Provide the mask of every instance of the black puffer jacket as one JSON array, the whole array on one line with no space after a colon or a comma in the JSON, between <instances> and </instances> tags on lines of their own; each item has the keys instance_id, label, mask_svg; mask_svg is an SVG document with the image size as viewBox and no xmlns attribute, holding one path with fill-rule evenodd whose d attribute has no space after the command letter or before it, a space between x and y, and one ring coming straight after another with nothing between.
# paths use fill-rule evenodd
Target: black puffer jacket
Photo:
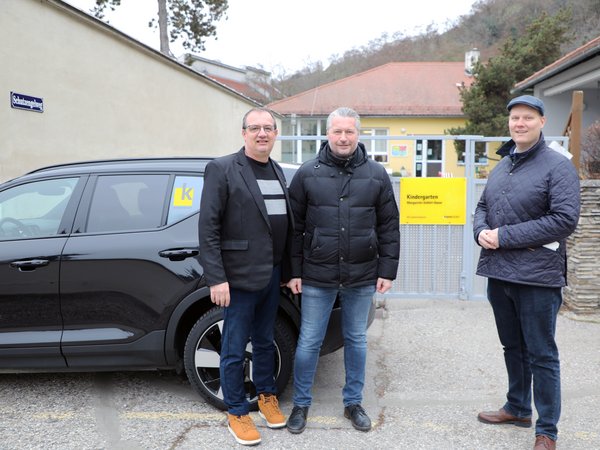
<instances>
[{"instance_id":1,"label":"black puffer jacket","mask_svg":"<svg viewBox=\"0 0 600 450\"><path fill-rule=\"evenodd\" d=\"M396 276L399 256L399 214L389 177L383 166L368 158L364 146L360 143L353 158L345 165L333 160L328 143L324 143L319 152L318 157L303 164L292 180L289 191L296 227L292 248L292 277L302 277L304 283L321 287L354 287L374 284L379 277L394 280Z\"/></svg>"},{"instance_id":2,"label":"black puffer jacket","mask_svg":"<svg viewBox=\"0 0 600 450\"><path fill-rule=\"evenodd\" d=\"M495 250L482 249L477 270L478 275L522 284L552 287L561 287L566 285L566 257L565 240L575 229L578 223L580 207L580 188L578 175L571 161L547 147L542 134L537 144L513 162L514 156L506 156L514 146L514 142L508 141L497 153L504 157L491 173L475 212L474 223L474 236L476 243L481 230L498 228L499 248ZM544 246L552 247L559 243L556 250Z\"/></svg>"}]
</instances>

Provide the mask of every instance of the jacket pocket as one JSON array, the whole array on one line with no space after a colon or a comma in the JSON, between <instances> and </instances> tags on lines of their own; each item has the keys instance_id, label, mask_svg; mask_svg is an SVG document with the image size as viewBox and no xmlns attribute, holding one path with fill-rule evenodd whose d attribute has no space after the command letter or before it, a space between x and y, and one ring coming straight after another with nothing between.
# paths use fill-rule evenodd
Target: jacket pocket
<instances>
[{"instance_id":1,"label":"jacket pocket","mask_svg":"<svg viewBox=\"0 0 600 450\"><path fill-rule=\"evenodd\" d=\"M352 244L349 250L350 257L352 262L360 263L373 260L378 256L378 241L377 236L374 230L371 229L360 235L355 235L350 237Z\"/></svg>"},{"instance_id":2,"label":"jacket pocket","mask_svg":"<svg viewBox=\"0 0 600 450\"><path fill-rule=\"evenodd\" d=\"M249 244L248 240L225 240L221 242L221 250L248 250Z\"/></svg>"},{"instance_id":3,"label":"jacket pocket","mask_svg":"<svg viewBox=\"0 0 600 450\"><path fill-rule=\"evenodd\" d=\"M318 229L314 229L313 233L308 243L308 252L304 253L306 258L315 263L328 263L337 262L339 236L334 233L328 234Z\"/></svg>"}]
</instances>

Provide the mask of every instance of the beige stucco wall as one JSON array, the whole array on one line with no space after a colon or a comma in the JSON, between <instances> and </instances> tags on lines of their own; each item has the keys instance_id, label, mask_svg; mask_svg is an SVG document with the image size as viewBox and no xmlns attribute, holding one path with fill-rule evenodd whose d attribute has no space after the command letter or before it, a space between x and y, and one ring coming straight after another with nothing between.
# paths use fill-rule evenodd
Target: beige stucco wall
<instances>
[{"instance_id":1,"label":"beige stucco wall","mask_svg":"<svg viewBox=\"0 0 600 450\"><path fill-rule=\"evenodd\" d=\"M85 16L75 13L61 3L50 0L2 0L0 19L0 85L4 101L0 101L0 182L41 166L60 162L117 157L199 155L216 156L233 152L242 146L241 121L243 114L255 105L250 101L208 81L193 72ZM41 113L12 109L9 101L10 91L43 98L45 111ZM278 158L281 149L278 143L272 156Z\"/></svg>"}]
</instances>

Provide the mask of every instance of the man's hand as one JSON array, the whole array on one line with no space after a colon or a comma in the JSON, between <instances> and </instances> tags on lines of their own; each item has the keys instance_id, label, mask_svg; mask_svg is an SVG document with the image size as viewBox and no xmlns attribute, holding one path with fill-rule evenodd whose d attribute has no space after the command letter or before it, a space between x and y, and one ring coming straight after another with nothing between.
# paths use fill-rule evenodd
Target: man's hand
<instances>
[{"instance_id":1,"label":"man's hand","mask_svg":"<svg viewBox=\"0 0 600 450\"><path fill-rule=\"evenodd\" d=\"M392 286L392 280L387 279L383 278L379 278L377 279L376 290L377 292L382 294L388 291Z\"/></svg>"},{"instance_id":2,"label":"man's hand","mask_svg":"<svg viewBox=\"0 0 600 450\"><path fill-rule=\"evenodd\" d=\"M230 293L228 281L217 285L210 286L210 291L211 301L216 305L224 307L228 307L230 303Z\"/></svg>"},{"instance_id":3,"label":"man's hand","mask_svg":"<svg viewBox=\"0 0 600 450\"><path fill-rule=\"evenodd\" d=\"M300 294L302 291L302 283L301 278L292 278L289 282L288 280L287 287L295 294Z\"/></svg>"},{"instance_id":4,"label":"man's hand","mask_svg":"<svg viewBox=\"0 0 600 450\"><path fill-rule=\"evenodd\" d=\"M499 247L498 232L498 228L492 230L482 230L479 234L478 241L481 246L486 249L498 249Z\"/></svg>"}]
</instances>

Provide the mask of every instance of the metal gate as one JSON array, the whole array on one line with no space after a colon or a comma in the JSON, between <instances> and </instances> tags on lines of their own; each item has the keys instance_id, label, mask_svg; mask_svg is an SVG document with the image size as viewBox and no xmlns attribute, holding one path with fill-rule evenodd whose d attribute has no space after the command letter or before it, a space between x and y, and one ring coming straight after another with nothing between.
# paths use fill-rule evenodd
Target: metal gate
<instances>
[{"instance_id":1,"label":"metal gate","mask_svg":"<svg viewBox=\"0 0 600 450\"><path fill-rule=\"evenodd\" d=\"M466 206L466 225L400 225L400 262L397 276L392 288L384 297L417 298L441 298L471 300L486 300L487 279L475 275L480 248L474 240L472 231L474 211L486 184L486 179L477 179L475 167L475 147L477 143L505 142L511 138L490 138L478 136L436 136L435 139L456 140L465 140ZM558 141L563 147L568 148L568 137L546 137L547 142ZM400 179L394 177L393 182L397 202L400 206ZM414 140L428 138L421 136L410 136ZM401 138L407 140L406 135Z\"/></svg>"},{"instance_id":2,"label":"metal gate","mask_svg":"<svg viewBox=\"0 0 600 450\"><path fill-rule=\"evenodd\" d=\"M472 232L474 211L487 181L476 177L475 149L477 143L503 143L511 138L505 137L419 135L407 136L382 136L363 136L367 139L384 140L421 141L430 139L452 141L461 140L465 142L466 214L466 225L400 225L400 262L396 279L391 289L382 297L411 298L440 298L470 300L486 300L487 279L475 275L480 249L474 240ZM279 140L301 141L306 140L326 140L326 136L279 136ZM546 137L547 142L558 141L564 148L568 148L568 137ZM397 203L400 205L400 178L392 178Z\"/></svg>"}]
</instances>

